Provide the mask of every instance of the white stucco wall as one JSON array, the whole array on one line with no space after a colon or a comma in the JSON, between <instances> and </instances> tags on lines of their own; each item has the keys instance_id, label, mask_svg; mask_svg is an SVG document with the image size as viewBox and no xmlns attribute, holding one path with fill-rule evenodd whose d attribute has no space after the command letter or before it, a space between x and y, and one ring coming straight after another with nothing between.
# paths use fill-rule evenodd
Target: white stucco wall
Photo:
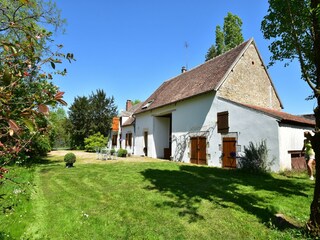
<instances>
[{"instance_id":1,"label":"white stucco wall","mask_svg":"<svg viewBox=\"0 0 320 240\"><path fill-rule=\"evenodd\" d=\"M148 132L148 155L149 157L158 158L155 154L155 150L153 138L153 117L150 112L145 112L147 113L143 113L136 116L136 121L135 119L136 124L134 146L135 146L134 151L134 155L144 156L144 152L143 149L145 145L144 140L144 132Z\"/></svg>"},{"instance_id":2,"label":"white stucco wall","mask_svg":"<svg viewBox=\"0 0 320 240\"><path fill-rule=\"evenodd\" d=\"M235 137L237 141L237 152L238 156L242 155L244 150L244 146L248 146L251 141L255 144L265 140L269 151L269 160L274 161L271 167L271 171L278 171L291 168L291 158L287 151L301 149L303 141L303 134L304 128L289 126L280 126L277 119L257 111L224 99L215 97L214 93L208 93L151 111L136 115L135 149L134 153L137 155L144 155L143 149L144 145L144 132L148 131L148 156L156 158L163 158L163 148L167 147L169 135L169 118L161 118L171 112L172 118L172 144L171 159L177 161L186 162L190 162L190 137L197 136L205 136L207 139L207 162L209 166L222 167L222 142L224 137ZM217 112L229 111L229 134L221 134L217 132Z\"/></svg>"},{"instance_id":3,"label":"white stucco wall","mask_svg":"<svg viewBox=\"0 0 320 240\"><path fill-rule=\"evenodd\" d=\"M206 94L180 103L176 105L176 110L173 114L172 124L173 124L172 130L173 140L172 149L172 153L176 160L186 162L190 162L190 146L189 144L191 136L201 136L202 134L207 137L207 161L209 166L222 167L222 145L223 137L235 137L237 140L237 145L238 155L243 154L244 146L248 145L250 141L256 143L266 140L269 151L269 156L270 160L275 160L271 169L278 172L279 166L279 157L278 122L273 118L253 110L222 99L214 98L214 94ZM217 132L217 112L229 111L229 134L221 134ZM186 146L181 146L184 140ZM183 152L180 151L185 148ZM179 156L179 150L181 153ZM176 143L177 141L180 145Z\"/></svg>"},{"instance_id":4,"label":"white stucco wall","mask_svg":"<svg viewBox=\"0 0 320 240\"><path fill-rule=\"evenodd\" d=\"M121 138L121 147L122 149L126 149L128 154L134 154L134 139L132 139L132 145L131 147L129 146L126 147L126 134L128 133L132 133L132 136L134 136L134 129L133 125L129 125L131 126L126 126L122 127Z\"/></svg>"},{"instance_id":5,"label":"white stucco wall","mask_svg":"<svg viewBox=\"0 0 320 240\"><path fill-rule=\"evenodd\" d=\"M304 138L304 131L312 131L312 128L304 127L299 127L291 125L280 125L279 134L279 139L280 161L280 170L286 170L286 169L290 170L291 168L291 156L288 152L288 151L293 150L302 150L303 146Z\"/></svg>"},{"instance_id":6,"label":"white stucco wall","mask_svg":"<svg viewBox=\"0 0 320 240\"><path fill-rule=\"evenodd\" d=\"M262 140L266 140L266 143L269 150L269 157L270 161L274 160L274 163L271 168L272 171L278 171L280 167L279 158L279 152L278 123L275 118L266 115L251 109L243 107L225 100L219 99L216 103L218 112L229 111L229 132L234 134L237 138L238 151L238 155L243 155L244 146L248 146L251 141L255 144L261 142Z\"/></svg>"},{"instance_id":7,"label":"white stucco wall","mask_svg":"<svg viewBox=\"0 0 320 240\"><path fill-rule=\"evenodd\" d=\"M176 104L176 111L172 115L172 157L174 161L190 162L190 137L195 136L203 136L207 137L207 142L215 141L213 132L215 131L216 124L216 120L214 115L214 111L212 103L215 95L211 92L206 94L195 97ZM210 154L211 158L217 154L218 149L218 145L212 144L207 144L207 154ZM216 166L218 165L211 162L208 164Z\"/></svg>"},{"instance_id":8,"label":"white stucco wall","mask_svg":"<svg viewBox=\"0 0 320 240\"><path fill-rule=\"evenodd\" d=\"M170 119L161 117L168 114L172 114L172 148L171 155L173 160L177 160L185 162L189 162L189 145L188 147L190 133L197 134L214 129L208 129L216 123L213 117L208 117L212 112L210 110L212 106L212 102L214 97L214 93L208 93L194 98L173 104L157 109L144 113L136 115L136 121L135 154L139 155L143 155L144 139L144 132L147 131L149 135L148 140L148 156L156 158L163 158L163 149L168 147L169 140Z\"/></svg>"},{"instance_id":9,"label":"white stucco wall","mask_svg":"<svg viewBox=\"0 0 320 240\"><path fill-rule=\"evenodd\" d=\"M111 131L111 133L107 144L107 148L115 148L117 151L120 147L120 131ZM112 136L114 135L118 136L117 137L116 145L114 147L112 144ZM119 128L120 130L120 127Z\"/></svg>"}]
</instances>

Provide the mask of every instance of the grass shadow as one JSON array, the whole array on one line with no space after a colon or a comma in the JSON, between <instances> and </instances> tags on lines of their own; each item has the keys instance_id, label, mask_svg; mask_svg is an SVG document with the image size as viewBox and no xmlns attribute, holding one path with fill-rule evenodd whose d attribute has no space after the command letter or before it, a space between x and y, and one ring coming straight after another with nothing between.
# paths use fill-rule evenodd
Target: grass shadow
<instances>
[{"instance_id":1,"label":"grass shadow","mask_svg":"<svg viewBox=\"0 0 320 240\"><path fill-rule=\"evenodd\" d=\"M267 174L261 175L250 175L238 170L231 170L196 166L182 165L179 170L169 170L147 169L141 173L145 180L149 181L150 185L146 189L157 191L169 197L169 201L162 203L162 205L180 209L179 215L184 216L189 216L189 221L194 222L203 219L203 217L198 210L202 200L207 200L223 208L239 208L239 207L250 214L254 215L264 223L269 222L274 216L277 211L272 207L266 198L256 193L261 190L268 191L272 194L275 193L282 196L308 196L303 192L311 188L301 183L296 183L289 180L275 178L271 175ZM240 190L241 186L248 186L255 190L248 192Z\"/></svg>"},{"instance_id":2,"label":"grass shadow","mask_svg":"<svg viewBox=\"0 0 320 240\"><path fill-rule=\"evenodd\" d=\"M35 158L26 162L20 165L23 166L28 167L32 167L38 165L51 165L63 162L59 160L51 160L46 157L40 157L42 158L38 157L40 158Z\"/></svg>"},{"instance_id":3,"label":"grass shadow","mask_svg":"<svg viewBox=\"0 0 320 240\"><path fill-rule=\"evenodd\" d=\"M10 234L2 231L0 231L0 240L13 240L15 239L11 237Z\"/></svg>"}]
</instances>

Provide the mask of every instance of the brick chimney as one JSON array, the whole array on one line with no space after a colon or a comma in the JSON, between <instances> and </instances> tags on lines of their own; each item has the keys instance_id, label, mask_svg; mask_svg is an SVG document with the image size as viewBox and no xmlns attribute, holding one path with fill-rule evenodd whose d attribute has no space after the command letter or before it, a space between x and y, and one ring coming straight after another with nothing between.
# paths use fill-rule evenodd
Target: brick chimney
<instances>
[{"instance_id":1,"label":"brick chimney","mask_svg":"<svg viewBox=\"0 0 320 240\"><path fill-rule=\"evenodd\" d=\"M131 100L127 100L126 103L126 111L129 111L132 107L132 101Z\"/></svg>"}]
</instances>

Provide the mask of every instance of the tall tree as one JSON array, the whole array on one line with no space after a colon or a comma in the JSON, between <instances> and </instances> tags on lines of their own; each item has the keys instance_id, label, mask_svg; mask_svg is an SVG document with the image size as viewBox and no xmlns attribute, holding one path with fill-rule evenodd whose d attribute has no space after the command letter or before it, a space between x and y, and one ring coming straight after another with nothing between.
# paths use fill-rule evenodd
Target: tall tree
<instances>
[{"instance_id":1,"label":"tall tree","mask_svg":"<svg viewBox=\"0 0 320 240\"><path fill-rule=\"evenodd\" d=\"M226 17L225 16L223 29L224 35L225 51L227 51L235 47L243 42L244 40L241 27L242 27L242 20L237 15L233 15L230 11Z\"/></svg>"},{"instance_id":2,"label":"tall tree","mask_svg":"<svg viewBox=\"0 0 320 240\"><path fill-rule=\"evenodd\" d=\"M89 98L90 104L91 120L91 124L90 133L93 134L99 132L105 136L108 136L110 129L112 121L112 119L117 113L117 108L114 103L114 98L113 96L109 98L107 97L105 92L99 89L95 92L97 93L92 93Z\"/></svg>"},{"instance_id":3,"label":"tall tree","mask_svg":"<svg viewBox=\"0 0 320 240\"><path fill-rule=\"evenodd\" d=\"M244 41L242 33L242 20L236 15L231 14L233 13L228 12L227 16L224 19L223 31L222 32L220 25L216 26L216 30L215 32L216 38L215 45L212 45L209 49L205 57L206 62L207 61L235 47L240 44Z\"/></svg>"},{"instance_id":4,"label":"tall tree","mask_svg":"<svg viewBox=\"0 0 320 240\"><path fill-rule=\"evenodd\" d=\"M301 70L301 77L309 86L313 93L314 98L317 100L317 106L314 111L316 122L315 133L311 138L313 148L315 152L316 163L316 180L313 199L310 208L310 217L307 225L309 230L315 235L320 236L320 146L320 58L320 0L286 0L282 1L274 0L269 0L269 6L268 13L264 18L261 25L262 31L266 39L274 39L269 48L272 53L271 61L271 65L278 61L288 60L287 64L296 59L299 61Z\"/></svg>"},{"instance_id":5,"label":"tall tree","mask_svg":"<svg viewBox=\"0 0 320 240\"><path fill-rule=\"evenodd\" d=\"M215 30L216 38L216 42L215 40L216 46L216 52L215 56L217 56L223 53L225 48L225 41L224 32L222 31L220 26L218 26L220 25L216 26L216 32Z\"/></svg>"},{"instance_id":6,"label":"tall tree","mask_svg":"<svg viewBox=\"0 0 320 240\"><path fill-rule=\"evenodd\" d=\"M90 115L89 100L87 97L83 96L84 97L77 97L74 99L74 103L70 106L68 113L69 117L70 128L68 129L71 139L71 147L74 148L84 148L84 138L89 137Z\"/></svg>"},{"instance_id":7,"label":"tall tree","mask_svg":"<svg viewBox=\"0 0 320 240\"><path fill-rule=\"evenodd\" d=\"M96 93L92 93L89 97L77 97L74 102L69 109L69 120L71 125L70 132L72 143L72 147L84 148L84 139L98 132L104 135L105 137L109 135L112 119L117 113L117 108L114 103L114 98L112 97L108 98L103 90L98 89Z\"/></svg>"},{"instance_id":8,"label":"tall tree","mask_svg":"<svg viewBox=\"0 0 320 240\"><path fill-rule=\"evenodd\" d=\"M54 45L54 41L52 38L52 32L60 28L63 24L56 6L49 1L35 0L2 0L0 4L0 114L0 166L16 160L21 157L20 152L28 150L32 139L33 139L39 134L46 132L47 128L46 121L42 121L48 114L49 106L56 106L58 103L67 104L62 100L63 94L51 81L55 73L65 75L66 69L60 70L56 67L56 63L61 63L64 59L73 60L73 55L69 53L64 55L61 51L62 45ZM48 67L43 67L49 64L52 68L52 71L47 71Z\"/></svg>"}]
</instances>

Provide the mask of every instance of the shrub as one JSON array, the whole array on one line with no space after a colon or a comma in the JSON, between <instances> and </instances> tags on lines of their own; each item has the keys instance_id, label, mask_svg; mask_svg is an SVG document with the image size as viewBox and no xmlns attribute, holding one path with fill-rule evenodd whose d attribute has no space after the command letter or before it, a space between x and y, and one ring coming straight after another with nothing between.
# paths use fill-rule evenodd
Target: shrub
<instances>
[{"instance_id":1,"label":"shrub","mask_svg":"<svg viewBox=\"0 0 320 240\"><path fill-rule=\"evenodd\" d=\"M111 156L112 155L116 152L114 148L113 147L110 151Z\"/></svg>"},{"instance_id":2,"label":"shrub","mask_svg":"<svg viewBox=\"0 0 320 240\"><path fill-rule=\"evenodd\" d=\"M69 167L74 165L72 164L76 162L76 155L74 153L70 152L71 153L67 153L64 157L64 162L66 162L66 166Z\"/></svg>"},{"instance_id":3,"label":"shrub","mask_svg":"<svg viewBox=\"0 0 320 240\"><path fill-rule=\"evenodd\" d=\"M244 146L244 156L240 158L239 164L242 170L243 170L254 173L265 173L270 171L270 167L273 163L275 161L269 161L268 157L268 153L269 151L265 140L262 140L260 143L254 144L250 141L248 147Z\"/></svg>"},{"instance_id":4,"label":"shrub","mask_svg":"<svg viewBox=\"0 0 320 240\"><path fill-rule=\"evenodd\" d=\"M123 149L120 148L118 151L118 156L121 157L126 157L127 153L127 150Z\"/></svg>"},{"instance_id":5,"label":"shrub","mask_svg":"<svg viewBox=\"0 0 320 240\"><path fill-rule=\"evenodd\" d=\"M85 150L89 152L95 152L97 148L104 147L107 145L108 138L103 136L100 132L99 132L95 134L90 136L89 137L84 139L85 146Z\"/></svg>"},{"instance_id":6,"label":"shrub","mask_svg":"<svg viewBox=\"0 0 320 240\"><path fill-rule=\"evenodd\" d=\"M48 152L52 151L51 150L50 141L48 136L44 135L40 135L35 137L30 145L29 153L28 154L29 156L34 158L46 156Z\"/></svg>"}]
</instances>

